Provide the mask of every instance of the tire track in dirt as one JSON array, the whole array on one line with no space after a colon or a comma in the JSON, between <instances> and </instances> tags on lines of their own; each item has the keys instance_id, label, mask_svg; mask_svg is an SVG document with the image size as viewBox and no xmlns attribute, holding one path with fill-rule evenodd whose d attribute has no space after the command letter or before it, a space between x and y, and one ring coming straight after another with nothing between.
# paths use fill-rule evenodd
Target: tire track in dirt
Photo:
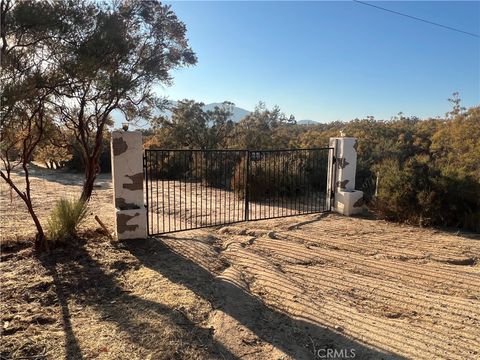
<instances>
[{"instance_id":1,"label":"tire track in dirt","mask_svg":"<svg viewBox=\"0 0 480 360\"><path fill-rule=\"evenodd\" d=\"M352 237L345 238L340 236L326 235L320 240L310 239L310 243L335 249L339 249L353 252L365 255L374 255L381 254L387 258L399 259L403 261L416 260L425 260L463 265L474 265L477 260L472 250L466 255L464 250L455 249L453 252L444 250L432 253L432 249L419 249L412 250L408 249L406 245L402 245L395 242L395 239L390 238L380 241L371 241L364 239ZM480 251L476 254L480 254Z\"/></svg>"},{"instance_id":2,"label":"tire track in dirt","mask_svg":"<svg viewBox=\"0 0 480 360\"><path fill-rule=\"evenodd\" d=\"M300 227L304 230L310 233L317 230L322 230L326 236L348 237L349 240L358 241L364 241L368 243L386 242L388 244L413 246L411 250L425 248L435 251L441 250L441 247L446 246L455 251L460 249L472 247L473 250L480 251L480 242L474 240L480 240L480 234L470 233L449 233L444 231L427 228L423 228L377 220L371 220L360 218L345 217L334 213L330 213L319 221L297 222L298 223L286 227L282 226L282 230L296 230Z\"/></svg>"},{"instance_id":3,"label":"tire track in dirt","mask_svg":"<svg viewBox=\"0 0 480 360\"><path fill-rule=\"evenodd\" d=\"M229 254L229 260L236 265L240 264L244 266L243 271L247 272L259 283L260 287L251 286L252 291L259 294L266 302L279 307L296 316L325 324L334 328L340 322L349 331L349 335L362 339L369 343L383 344L389 350L399 351L403 353L410 347L417 347L416 355L418 359L418 347L426 349L432 347L445 354L454 351L453 346L445 345L444 339L433 339L428 335L416 332L414 327L408 324L400 328L398 323L393 324L380 318L360 313L350 306L346 306L335 300L326 299L322 306L312 311L311 306L312 300L319 294L312 294L303 285L304 291L301 299L294 299L290 291L283 291L288 295L278 299L278 288L286 278L282 272L282 281L271 281L272 272L265 272L264 268L269 266L270 260L260 255L252 253L250 249L246 250L239 245L233 248L235 254ZM384 330L391 338L396 339L396 343L389 342L384 339L379 340ZM378 333L378 323L380 323L383 331ZM295 279L298 281L304 281L305 279ZM276 296L270 297L273 292ZM336 316L330 314L341 314ZM290 283L294 279L290 278ZM267 291L262 291L263 287ZM430 358L426 354L425 358ZM465 354L471 349L470 347Z\"/></svg>"},{"instance_id":4,"label":"tire track in dirt","mask_svg":"<svg viewBox=\"0 0 480 360\"><path fill-rule=\"evenodd\" d=\"M291 266L285 266L285 272L297 281L310 284L318 293L329 292L341 301L347 303L351 306L357 308L359 312L364 312L374 316L398 319L407 319L415 324L414 326L428 332L443 334L447 328L450 335L458 338L473 347L477 345L480 340L474 334L480 324L472 318L472 314L463 313L456 309L446 310L444 303L426 306L421 303L430 300L421 296L414 297L410 299L401 292L387 291L384 286L375 288L372 284L368 284L361 277L351 278L347 281L342 281L345 275L338 272L329 273L326 269L305 269L301 267L292 268ZM429 312L436 312L435 320L425 319ZM411 294L408 288L402 289L405 294ZM352 288L352 284L361 284L361 286ZM315 282L309 279L313 276L317 278ZM455 320L449 319L450 315L457 317ZM441 320L442 324L437 326L438 320ZM469 321L473 324L464 323ZM427 326L422 324L428 322Z\"/></svg>"},{"instance_id":5,"label":"tire track in dirt","mask_svg":"<svg viewBox=\"0 0 480 360\"><path fill-rule=\"evenodd\" d=\"M458 248L437 250L439 246L454 246L451 241L445 240L430 249L430 253L424 251L425 246L417 248L404 240L397 247L394 238L380 234L381 239L373 239L375 232L354 235L349 233L332 236L323 226L324 220L301 225L277 222L275 228L262 221L217 229L215 238L190 244L182 239L175 243L176 250L217 274L217 278L227 281L261 299L270 306L298 319L339 331L370 346L411 358L428 359L435 357L456 359L473 358L480 345L478 330L480 311L476 298L480 298L475 284L479 276L476 266L455 266L442 263L431 257L438 257L440 253L448 258L470 255L466 253L465 239ZM213 311L210 319L215 327L249 339L255 335L238 329L242 324L231 325L236 321L218 311ZM266 344L258 342L263 357L268 353ZM297 230L287 231L282 230L292 226ZM476 248L476 243L468 251Z\"/></svg>"},{"instance_id":6,"label":"tire track in dirt","mask_svg":"<svg viewBox=\"0 0 480 360\"><path fill-rule=\"evenodd\" d=\"M276 257L281 260L286 258L291 264L296 264L289 259L305 259L313 264L318 263L318 259L322 259L323 262L342 271L347 271L361 275L374 281L381 280L387 280L401 286L413 288L423 291L426 287L431 291L436 285L435 281L425 282L419 283L418 278L413 282L411 278L408 274L404 275L401 271L393 270L394 274L390 273L387 266L375 268L375 262L369 262L364 258L365 265L362 261L357 261L353 264L351 256L346 257L339 254L330 254L323 251L312 251L300 244L296 243L286 243L283 241L273 241L269 239L262 239L262 241L257 241L255 245L252 249L258 251L263 251L271 257ZM479 292L477 288L466 290L462 289L460 293L462 297L450 298L451 302L466 308L471 307L473 301L478 295L472 295L474 291ZM434 292L445 295L455 295L455 293L442 291L444 292Z\"/></svg>"},{"instance_id":7,"label":"tire track in dirt","mask_svg":"<svg viewBox=\"0 0 480 360\"><path fill-rule=\"evenodd\" d=\"M448 265L438 264L433 268L430 264L431 269L426 269L425 264L420 265L410 262L407 263L393 259L386 261L382 259L371 259L371 257L362 256L354 252L349 252L346 254L341 254L340 248L334 249L317 246L310 241L311 237L307 236L277 233L277 237L290 240L290 242L296 242L302 245L305 245L308 250L314 253L318 256L323 256L328 259L339 260L342 258L345 265L354 264L363 269L376 269L387 273L391 273L400 278L406 275L419 281L427 281L438 282L440 279L445 284L454 289L462 291L478 290L478 283L480 283L480 274L462 274L457 270L447 268ZM468 277L461 275L467 275Z\"/></svg>"},{"instance_id":8,"label":"tire track in dirt","mask_svg":"<svg viewBox=\"0 0 480 360\"><path fill-rule=\"evenodd\" d=\"M295 286L290 278L282 274L281 281L276 280L272 278L272 274L281 274L279 271L265 269L275 267L265 258L245 249L241 245L231 247L229 252L225 254L229 259L233 267L239 267L244 274L246 273L251 280L249 287L252 294L258 296L269 305L286 312L294 318L334 329L339 328L337 324L341 323L341 318L333 316L328 318L320 316L319 309L324 308L327 304L318 302L318 296L313 297L307 293L302 285L300 294L291 291ZM391 350L392 348L382 346L382 344L377 342L376 347L385 350ZM370 327L370 333L376 333L375 327ZM363 341L367 344L374 344L368 341ZM338 313L330 311L330 315ZM400 348L392 350L400 352Z\"/></svg>"},{"instance_id":9,"label":"tire track in dirt","mask_svg":"<svg viewBox=\"0 0 480 360\"><path fill-rule=\"evenodd\" d=\"M199 245L199 241L188 241L172 237L165 241L166 245L174 251L196 262L207 252L211 254L216 252L222 263L228 265L221 269L216 265L203 261L198 261L213 273L217 274L215 278L222 281L212 286L216 288L214 298L218 299L212 306L212 310L206 323L206 328L212 326L215 330L215 338L236 353L242 353L242 358L251 351L255 349L251 359L262 358L279 358L292 359L276 343L267 343L257 335L266 332L275 333L280 343L287 344L295 349L295 358L302 359L309 359L313 356L305 347L305 337L300 337L284 318L271 318L259 328L258 319L270 316L269 312L265 312L263 307L253 307L249 301L245 301L248 296L239 296L235 290L231 292L230 287L222 285L224 281L235 285L235 289L241 289L260 299L259 292L252 291L251 287L260 288L263 278L259 280L246 271L245 267L256 266L257 270L268 276L270 284L275 284L275 288L282 290L278 294L272 291L270 295L280 301L285 297L294 298L304 291L295 282L282 275L278 268L267 261L253 263L234 261L231 255L240 251L253 237L248 236L230 236L224 241L217 239L211 243L215 249L208 250L203 244ZM318 342L322 342L324 335L318 336ZM194 239L206 237L199 234ZM268 326L273 326L275 330L268 330Z\"/></svg>"},{"instance_id":10,"label":"tire track in dirt","mask_svg":"<svg viewBox=\"0 0 480 360\"><path fill-rule=\"evenodd\" d=\"M388 254L392 251L398 256L406 260L411 260L415 257L436 261L448 263L448 260L462 265L462 260L470 260L464 265L471 265L475 259L480 258L480 240L480 235L470 234L461 235L444 233L436 230L417 228L391 223L354 218L347 218L331 213L329 214L303 216L309 220L299 221L294 218L287 219L283 222L276 220L262 221L254 224L260 228L268 224L267 229L275 229L280 232L294 230L301 234L304 230L308 233L322 232L321 241L330 240L336 243L343 243L359 247L364 251L381 251ZM237 226L230 226L230 231L240 232L245 230L241 223ZM312 238L310 242L315 242L317 238ZM368 231L364 227L368 225Z\"/></svg>"},{"instance_id":11,"label":"tire track in dirt","mask_svg":"<svg viewBox=\"0 0 480 360\"><path fill-rule=\"evenodd\" d=\"M435 245L421 246L423 245L416 246L415 241L403 242L399 241L398 237L392 237L388 236L381 240L373 240L351 236L347 238L335 236L330 238L335 242L348 243L356 247L361 249L367 246L373 251L381 252L386 254L390 257L396 257L407 260L417 258L440 262L462 265L474 265L479 260L480 252L480 247L474 250L471 246L459 247L451 247ZM416 242L420 243L423 241L417 239ZM323 243L326 239L322 239ZM414 248L415 250L409 249Z\"/></svg>"},{"instance_id":12,"label":"tire track in dirt","mask_svg":"<svg viewBox=\"0 0 480 360\"><path fill-rule=\"evenodd\" d=\"M373 291L383 287L390 287L394 290L391 292L392 296L399 296L406 299L406 297L401 295L401 292L395 290L407 288L404 286L393 286L394 282L376 278L371 278L367 276L348 272L330 262L324 262L311 260L303 262L299 260L307 256L300 252L296 252L297 257L293 257L291 253L287 255L283 254L282 249L267 247L267 251L264 250L263 242L268 241L267 239L260 239L252 250L269 257L278 263L282 263L282 268L285 272L289 268L294 268L298 265L306 265L313 272L314 278L324 276L330 272L332 273L336 271L337 276L347 277L352 284L356 284L362 281L362 286L368 286ZM408 287L409 293L409 297L416 297L420 301L425 301L431 298L436 299L443 304L453 303L451 296L430 293L426 294L422 291L415 290L411 287ZM475 304L473 300L466 300L460 304L458 301L454 301L460 310L470 311L474 311L473 305ZM480 308L479 311L477 315L480 317ZM293 258L298 261L292 261ZM443 310L436 308L434 310ZM303 268L302 266L298 268Z\"/></svg>"}]
</instances>

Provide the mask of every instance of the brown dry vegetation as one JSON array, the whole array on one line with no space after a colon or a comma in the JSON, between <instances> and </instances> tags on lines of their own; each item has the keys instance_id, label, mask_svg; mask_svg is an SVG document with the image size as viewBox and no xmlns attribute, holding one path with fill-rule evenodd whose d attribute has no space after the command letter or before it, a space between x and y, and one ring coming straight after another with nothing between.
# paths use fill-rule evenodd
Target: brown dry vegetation
<instances>
[{"instance_id":1,"label":"brown dry vegetation","mask_svg":"<svg viewBox=\"0 0 480 360\"><path fill-rule=\"evenodd\" d=\"M417 359L472 359L480 357L480 240L478 236L403 226L374 220L328 215L309 215L184 232L148 240L112 243L97 229L98 225L91 219L84 226L82 239L37 257L30 247L10 240L16 236L31 235L31 223L17 199L10 203L9 193L3 184L1 198L3 237L1 270L2 358L141 359L183 358L254 359L315 359L314 352L320 349L355 349L356 359L406 358ZM43 172L34 178L35 200L43 218L61 193L80 194L82 176ZM103 186L96 189L91 208L111 229L113 220L109 180L102 178ZM77 185L65 185L77 179Z\"/></svg>"}]
</instances>

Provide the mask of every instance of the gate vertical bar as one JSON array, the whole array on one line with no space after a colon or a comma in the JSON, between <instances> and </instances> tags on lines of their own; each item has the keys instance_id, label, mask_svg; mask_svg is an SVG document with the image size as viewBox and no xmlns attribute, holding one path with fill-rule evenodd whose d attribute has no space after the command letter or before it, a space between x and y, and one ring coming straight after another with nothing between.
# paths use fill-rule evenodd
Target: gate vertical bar
<instances>
[{"instance_id":1,"label":"gate vertical bar","mask_svg":"<svg viewBox=\"0 0 480 360\"><path fill-rule=\"evenodd\" d=\"M146 208L147 214L146 219L147 231L147 235L150 235L149 220L149 216L148 212L150 211L149 205L148 188L148 171L147 158L148 150L145 150L143 156L143 160L145 176L145 183L146 203Z\"/></svg>"},{"instance_id":2,"label":"gate vertical bar","mask_svg":"<svg viewBox=\"0 0 480 360\"><path fill-rule=\"evenodd\" d=\"M162 231L165 232L165 198L164 193L165 195L164 186L165 186L163 176L162 177L163 171L163 150L160 154L161 162L160 161L161 167L160 171L161 173L162 194Z\"/></svg>"},{"instance_id":3,"label":"gate vertical bar","mask_svg":"<svg viewBox=\"0 0 480 360\"><path fill-rule=\"evenodd\" d=\"M150 195L150 205L152 209L151 216L151 221L152 233L154 233L154 213L153 211L154 207L152 206L154 202L153 189L153 184L152 186L153 180L153 167L152 162L153 154L151 151L149 154L149 166L150 164L149 173Z\"/></svg>"},{"instance_id":4,"label":"gate vertical bar","mask_svg":"<svg viewBox=\"0 0 480 360\"><path fill-rule=\"evenodd\" d=\"M155 170L156 194L156 213L157 220L156 218L157 226L157 233L160 232L159 229L160 224L159 219L159 199L158 180L158 152L155 152Z\"/></svg>"},{"instance_id":5,"label":"gate vertical bar","mask_svg":"<svg viewBox=\"0 0 480 360\"><path fill-rule=\"evenodd\" d=\"M245 154L246 160L246 178L244 184L245 182L245 203L244 207L245 211L245 215L244 216L246 221L248 221L249 217L249 193L250 165L250 154L249 150L246 150L246 156Z\"/></svg>"},{"instance_id":6,"label":"gate vertical bar","mask_svg":"<svg viewBox=\"0 0 480 360\"><path fill-rule=\"evenodd\" d=\"M335 193L337 185L336 183L337 175L337 152L336 154L337 146L337 141L335 141L335 146L334 150L332 150L333 155L332 158L332 168L333 172L332 177L332 184L331 203L331 209L334 205L335 199Z\"/></svg>"}]
</instances>

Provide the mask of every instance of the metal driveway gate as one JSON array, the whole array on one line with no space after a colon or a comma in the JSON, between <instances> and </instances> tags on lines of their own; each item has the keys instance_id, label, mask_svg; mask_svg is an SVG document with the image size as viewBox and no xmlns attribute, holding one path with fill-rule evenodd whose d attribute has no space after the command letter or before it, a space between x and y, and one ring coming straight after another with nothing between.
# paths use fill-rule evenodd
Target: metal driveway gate
<instances>
[{"instance_id":1,"label":"metal driveway gate","mask_svg":"<svg viewBox=\"0 0 480 360\"><path fill-rule=\"evenodd\" d=\"M144 160L148 234L153 235L253 220L267 219L328 211L331 209L332 194L327 194L327 178L332 176L333 166L330 171L327 163L334 161L333 148L317 148L315 149L269 150L159 150L153 149L145 150Z\"/></svg>"}]
</instances>

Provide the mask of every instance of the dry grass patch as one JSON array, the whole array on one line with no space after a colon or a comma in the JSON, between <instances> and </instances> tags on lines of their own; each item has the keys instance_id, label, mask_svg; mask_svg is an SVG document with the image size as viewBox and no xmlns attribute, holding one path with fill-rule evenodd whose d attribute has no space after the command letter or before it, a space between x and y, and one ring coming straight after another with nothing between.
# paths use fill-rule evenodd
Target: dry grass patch
<instances>
[{"instance_id":1,"label":"dry grass patch","mask_svg":"<svg viewBox=\"0 0 480 360\"><path fill-rule=\"evenodd\" d=\"M29 357L55 359L68 357L72 359L89 358L122 359L221 358L219 351L212 340L209 328L204 328L201 324L211 309L210 304L182 286L171 282L145 267L128 251L110 242L100 235L91 232L87 242L74 242L68 246L56 248L52 252L36 256L30 248L2 248L2 301L0 307L3 327L2 348L2 360Z\"/></svg>"}]
</instances>

